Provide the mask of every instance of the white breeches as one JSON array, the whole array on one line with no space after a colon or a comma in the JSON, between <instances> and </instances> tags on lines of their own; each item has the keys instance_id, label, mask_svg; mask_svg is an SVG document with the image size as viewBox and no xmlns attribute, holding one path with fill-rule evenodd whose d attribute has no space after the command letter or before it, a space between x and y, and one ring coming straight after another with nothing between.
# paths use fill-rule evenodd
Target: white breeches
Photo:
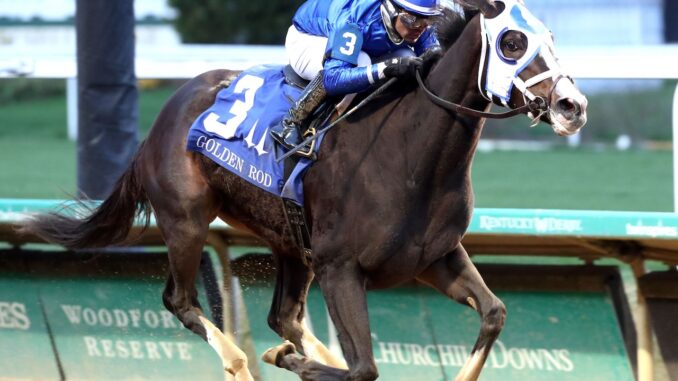
<instances>
[{"instance_id":1,"label":"white breeches","mask_svg":"<svg viewBox=\"0 0 678 381\"><path fill-rule=\"evenodd\" d=\"M328 37L311 35L298 31L293 24L288 30L285 45L287 57L290 64L297 74L307 80L312 80L323 67L323 60L327 46ZM371 59L365 52L361 51L358 57L358 66L367 66L372 63Z\"/></svg>"}]
</instances>

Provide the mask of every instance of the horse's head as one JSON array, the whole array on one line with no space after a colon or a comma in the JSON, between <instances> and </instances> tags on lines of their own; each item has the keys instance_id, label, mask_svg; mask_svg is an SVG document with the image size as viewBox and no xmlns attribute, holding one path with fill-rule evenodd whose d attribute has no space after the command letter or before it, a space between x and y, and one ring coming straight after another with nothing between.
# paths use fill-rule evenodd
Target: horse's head
<instances>
[{"instance_id":1,"label":"horse's head","mask_svg":"<svg viewBox=\"0 0 678 381\"><path fill-rule=\"evenodd\" d=\"M479 89L482 95L492 102L511 108L520 107L531 101L544 102L544 107L539 111L527 114L536 122L540 119L550 124L558 135L570 135L575 133L586 124L587 99L577 88L572 80L562 70L555 55L554 41L551 32L525 6L521 0L458 0L461 4L479 9L483 45L478 82Z\"/></svg>"}]
</instances>

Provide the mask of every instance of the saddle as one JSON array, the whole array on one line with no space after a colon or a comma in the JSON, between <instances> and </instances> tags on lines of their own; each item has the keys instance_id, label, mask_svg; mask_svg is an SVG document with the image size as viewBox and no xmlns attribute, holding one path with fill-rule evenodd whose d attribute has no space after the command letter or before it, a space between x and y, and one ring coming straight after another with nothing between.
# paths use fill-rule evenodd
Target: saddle
<instances>
[{"instance_id":1,"label":"saddle","mask_svg":"<svg viewBox=\"0 0 678 381\"><path fill-rule=\"evenodd\" d=\"M307 80L298 75L290 65L283 66L283 73L285 80L288 84L296 87L303 90L307 86L310 81Z\"/></svg>"}]
</instances>

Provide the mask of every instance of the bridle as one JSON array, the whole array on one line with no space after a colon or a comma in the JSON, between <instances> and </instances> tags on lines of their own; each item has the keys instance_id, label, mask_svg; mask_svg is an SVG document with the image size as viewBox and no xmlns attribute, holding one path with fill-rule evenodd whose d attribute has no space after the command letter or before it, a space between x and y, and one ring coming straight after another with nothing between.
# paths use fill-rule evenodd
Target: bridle
<instances>
[{"instance_id":1,"label":"bridle","mask_svg":"<svg viewBox=\"0 0 678 381\"><path fill-rule=\"evenodd\" d=\"M563 74L555 59L549 70L538 74L529 79L524 82L517 74L512 82L514 86L521 92L524 102L523 106L501 113L494 113L477 110L463 106L446 100L438 96L428 89L422 79L419 71L416 72L416 78L419 85L424 91L427 96L433 103L450 112L457 113L479 118L502 119L509 118L521 114L527 114L534 119L536 123L543 115L549 111L554 92L558 83L561 79L566 78L572 81L570 77ZM484 24L481 19L481 33L482 45L478 76L478 88L482 96L490 102L509 108L508 102L504 100L500 102L494 100L492 94L484 92L482 86L483 79L487 76L486 57L488 49L488 39ZM546 98L534 95L529 89L539 83L547 79L552 79L553 81Z\"/></svg>"}]
</instances>

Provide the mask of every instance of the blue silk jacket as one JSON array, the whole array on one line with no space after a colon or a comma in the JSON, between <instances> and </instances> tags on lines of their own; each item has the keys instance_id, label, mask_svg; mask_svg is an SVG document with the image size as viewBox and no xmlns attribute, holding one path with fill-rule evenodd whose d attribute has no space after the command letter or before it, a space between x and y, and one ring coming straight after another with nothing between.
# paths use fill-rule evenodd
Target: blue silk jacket
<instances>
[{"instance_id":1,"label":"blue silk jacket","mask_svg":"<svg viewBox=\"0 0 678 381\"><path fill-rule=\"evenodd\" d=\"M328 37L324 66L324 84L328 95L342 95L364 91L374 83L377 73L376 65L365 67L356 67L358 54L363 50L373 61L401 49L412 48L417 56L431 47L439 45L432 28L427 29L412 47L406 43L396 44L389 37L383 22L380 10L381 0L307 0L297 11L293 19L293 24L299 31L314 35Z\"/></svg>"}]
</instances>

